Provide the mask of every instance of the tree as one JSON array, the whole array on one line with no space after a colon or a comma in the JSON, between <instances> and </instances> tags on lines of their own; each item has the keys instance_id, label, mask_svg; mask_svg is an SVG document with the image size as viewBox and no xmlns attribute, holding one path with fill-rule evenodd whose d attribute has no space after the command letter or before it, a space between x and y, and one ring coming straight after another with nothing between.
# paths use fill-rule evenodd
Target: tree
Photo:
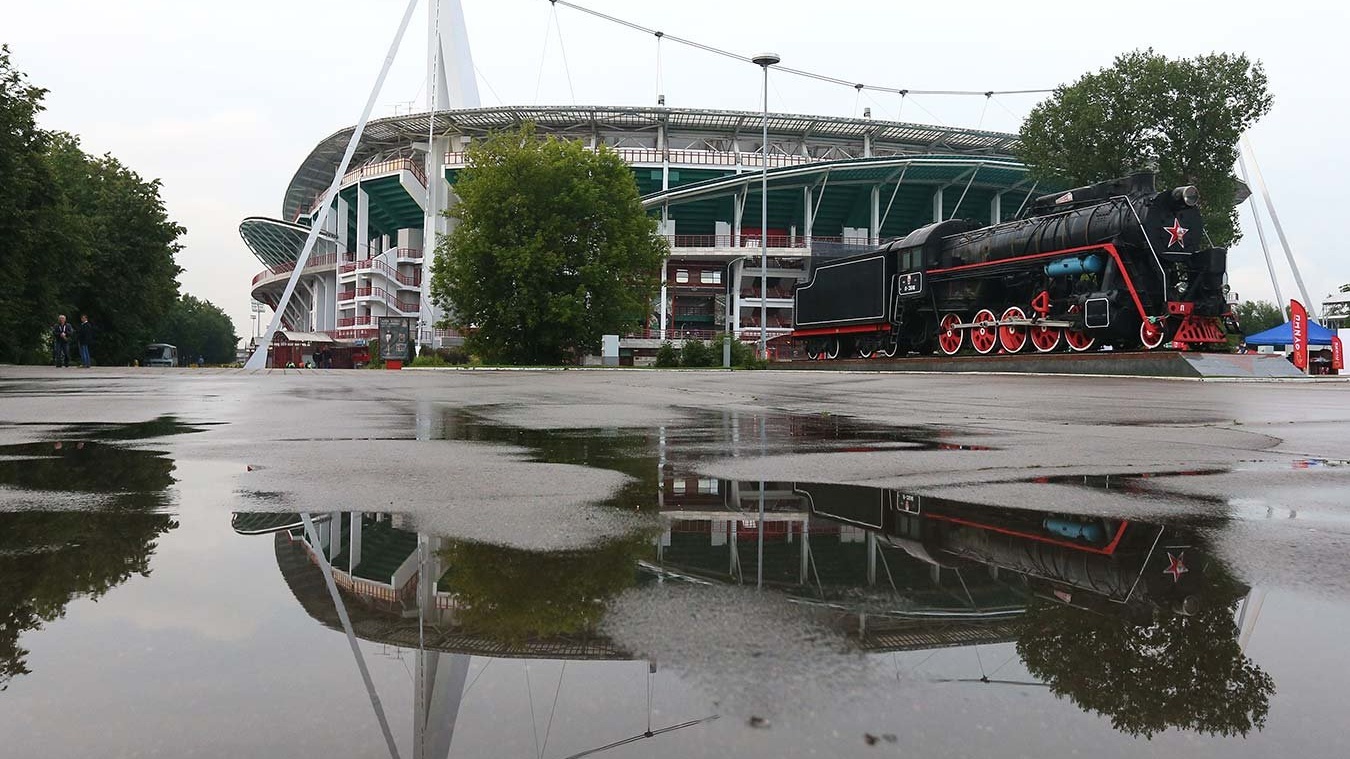
<instances>
[{"instance_id":1,"label":"tree","mask_svg":"<svg viewBox=\"0 0 1350 759\"><path fill-rule=\"evenodd\" d=\"M159 180L147 181L111 156L95 157L85 154L74 135L44 132L35 125L46 90L33 86L11 64L8 48L0 46L0 277L6 283L0 294L0 362L46 361L49 357L49 329L60 312L77 322L79 313L88 313L100 332L93 354L101 363L123 363L140 355L151 331L177 297L177 275L182 271L173 261L183 229L169 219L159 194Z\"/></svg>"},{"instance_id":2,"label":"tree","mask_svg":"<svg viewBox=\"0 0 1350 759\"><path fill-rule=\"evenodd\" d=\"M154 340L178 346L180 356L192 362L200 355L209 363L227 363L235 360L238 340L232 321L223 310L209 302L185 293L172 306L153 334Z\"/></svg>"},{"instance_id":3,"label":"tree","mask_svg":"<svg viewBox=\"0 0 1350 759\"><path fill-rule=\"evenodd\" d=\"M1268 301L1260 300L1256 301L1244 301L1236 305L1233 310L1240 326L1245 334L1250 335L1255 334L1285 323L1286 317L1283 309Z\"/></svg>"},{"instance_id":4,"label":"tree","mask_svg":"<svg viewBox=\"0 0 1350 759\"><path fill-rule=\"evenodd\" d=\"M1041 600L1033 603L1024 615L1015 648L1032 675L1044 681L1057 696L1069 698L1082 709L1107 716L1118 731L1149 737L1169 727L1227 736L1242 735L1263 728L1274 689L1273 679L1245 656L1237 643L1232 604L1210 604L1191 616L1160 610L1152 624L1136 625L1127 620Z\"/></svg>"},{"instance_id":5,"label":"tree","mask_svg":"<svg viewBox=\"0 0 1350 759\"><path fill-rule=\"evenodd\" d=\"M84 153L76 136L58 133L52 135L48 159L61 196L64 215L75 223L49 235L51 255L58 260L62 309L76 319L75 314L88 313L99 331L93 353L100 363L125 364L142 355L146 344L155 341L155 331L178 298L178 267L173 257L182 247L176 240L187 231L170 219L159 195L159 180L146 181L111 155L96 157Z\"/></svg>"},{"instance_id":6,"label":"tree","mask_svg":"<svg viewBox=\"0 0 1350 759\"><path fill-rule=\"evenodd\" d=\"M1228 246L1238 239L1235 199L1238 185L1233 172L1239 136L1272 107L1263 66L1241 54L1216 53L1189 59L1171 59L1150 49L1117 56L1112 66L1085 75L1072 84L1063 85L1033 109L1021 126L1018 155L1038 178L1066 180L1078 186L1121 176L1155 166L1161 188L1194 184L1200 191L1206 230L1215 245Z\"/></svg>"},{"instance_id":7,"label":"tree","mask_svg":"<svg viewBox=\"0 0 1350 759\"><path fill-rule=\"evenodd\" d=\"M537 138L531 125L503 133L471 145L455 187L459 202L449 213L460 221L438 244L431 285L432 299L448 313L444 324L467 332L466 349L488 362L554 364L574 360L583 352L597 349L602 335L639 327L650 308L666 243L657 234L656 222L643 211L631 169L609 148L588 151L577 141Z\"/></svg>"},{"instance_id":8,"label":"tree","mask_svg":"<svg viewBox=\"0 0 1350 759\"><path fill-rule=\"evenodd\" d=\"M0 281L4 282L0 295L0 363L37 361L50 324L54 319L58 301L56 269L44 241L44 230L50 230L59 220L58 198L45 157L49 136L36 126L36 115L43 110L42 99L47 90L30 85L24 75L12 67L8 46L0 46Z\"/></svg>"},{"instance_id":9,"label":"tree","mask_svg":"<svg viewBox=\"0 0 1350 759\"><path fill-rule=\"evenodd\" d=\"M457 619L467 630L494 638L512 641L592 632L605 611L608 600L637 581L636 561L650 543L645 538L626 538L578 551L536 552L472 542L452 541L440 552L449 568L440 582L463 604Z\"/></svg>"}]
</instances>

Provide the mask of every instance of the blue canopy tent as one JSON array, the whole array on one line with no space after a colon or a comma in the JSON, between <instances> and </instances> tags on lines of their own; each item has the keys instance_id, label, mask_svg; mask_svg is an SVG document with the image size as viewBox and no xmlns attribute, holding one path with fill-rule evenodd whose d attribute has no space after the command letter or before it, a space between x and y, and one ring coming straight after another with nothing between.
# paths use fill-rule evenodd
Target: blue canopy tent
<instances>
[{"instance_id":1,"label":"blue canopy tent","mask_svg":"<svg viewBox=\"0 0 1350 759\"><path fill-rule=\"evenodd\" d=\"M1291 324L1287 322L1283 324L1245 338L1245 344L1250 345L1267 345L1278 346L1293 345L1293 340ZM1308 340L1308 345L1331 346L1335 332L1319 324L1309 321L1308 326L1309 335Z\"/></svg>"}]
</instances>

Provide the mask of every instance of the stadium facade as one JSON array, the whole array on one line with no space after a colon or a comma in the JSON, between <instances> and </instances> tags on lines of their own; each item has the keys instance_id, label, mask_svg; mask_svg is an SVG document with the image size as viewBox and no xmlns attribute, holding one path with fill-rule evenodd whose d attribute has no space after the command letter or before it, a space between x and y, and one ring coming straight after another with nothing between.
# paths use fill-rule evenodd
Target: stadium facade
<instances>
[{"instance_id":1,"label":"stadium facade","mask_svg":"<svg viewBox=\"0 0 1350 759\"><path fill-rule=\"evenodd\" d=\"M362 341L374 336L379 316L417 317L419 343L439 347L457 336L433 327L442 316L431 302L428 289L436 239L453 225L454 182L464 166L467 146L490 133L532 123L540 135L583 141L590 149L613 149L631 166L643 203L670 244L670 256L663 266L661 291L644 329L629 336L631 344L733 331L748 339L759 334L761 305L765 305L770 336L792 329L792 286L807 275L812 258L856 252L931 222L956 216L988 222L1012 218L1036 191L1035 183L1012 155L1015 136L1003 133L877 120L769 113L767 145L761 136L762 113L663 107L478 107L467 44L460 23L458 37L447 32L431 35L443 48L440 91L426 112L373 120L367 124L311 256L281 317L283 329L325 334L338 341ZM266 268L252 279L252 297L276 309L354 128L349 126L325 138L304 158L286 189L279 216L244 218L239 230L247 246ZM760 229L760 178L768 164L768 223ZM761 288L760 236L767 237L767 288ZM443 14L458 14L458 2L439 0Z\"/></svg>"}]
</instances>

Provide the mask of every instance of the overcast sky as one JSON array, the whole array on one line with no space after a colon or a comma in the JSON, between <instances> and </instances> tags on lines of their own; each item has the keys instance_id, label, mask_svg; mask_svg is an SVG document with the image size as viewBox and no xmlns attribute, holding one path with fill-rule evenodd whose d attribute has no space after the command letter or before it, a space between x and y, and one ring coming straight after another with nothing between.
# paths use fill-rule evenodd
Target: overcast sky
<instances>
[{"instance_id":1,"label":"overcast sky","mask_svg":"<svg viewBox=\"0 0 1350 759\"><path fill-rule=\"evenodd\" d=\"M188 230L180 262L183 289L220 305L233 317L239 335L249 333L249 281L262 267L241 242L236 227L245 215L278 216L285 185L317 141L356 121L399 20L405 0L237 0L214 2L175 0L46 0L8 5L0 37L35 84L49 89L42 126L78 133L89 153L111 152L147 178L161 178L170 215ZM746 53L775 50L784 64L871 84L920 89L1000 90L1052 87L1110 63L1115 54L1147 45L1174 57L1217 51L1245 52L1264 62L1275 98L1273 111L1249 133L1282 221L1314 301L1350 279L1350 263L1340 247L1350 157L1344 144L1350 108L1341 80L1350 13L1346 4L1303 0L1156 4L1039 2L886 3L862 0L803 2L581 0L579 4L690 39ZM553 11L547 0L463 0L483 104L651 104L658 92L655 38L563 8ZM1013 131L1038 96L999 96L986 108L983 98L915 97L897 114L900 99L778 75L770 89L771 110L852 117L871 106L874 117ZM662 89L670 106L759 110L759 69L667 42L662 45ZM425 108L426 8L420 6L374 115ZM1246 236L1229 257L1230 282L1244 299L1274 299L1257 238L1244 210ZM1292 278L1276 246L1285 297L1295 296Z\"/></svg>"}]
</instances>

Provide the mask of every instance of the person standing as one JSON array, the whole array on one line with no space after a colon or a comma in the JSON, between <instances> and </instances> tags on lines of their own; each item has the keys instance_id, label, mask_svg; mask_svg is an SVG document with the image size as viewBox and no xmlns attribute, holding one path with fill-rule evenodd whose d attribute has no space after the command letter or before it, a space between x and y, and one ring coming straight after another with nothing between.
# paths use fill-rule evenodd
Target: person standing
<instances>
[{"instance_id":1,"label":"person standing","mask_svg":"<svg viewBox=\"0 0 1350 759\"><path fill-rule=\"evenodd\" d=\"M74 332L73 325L67 323L66 315L60 314L56 325L52 328L54 365L68 367L70 355L70 345Z\"/></svg>"},{"instance_id":2,"label":"person standing","mask_svg":"<svg viewBox=\"0 0 1350 759\"><path fill-rule=\"evenodd\" d=\"M90 355L94 339L94 335L95 329L87 314L82 314L80 324L77 330L77 334L79 345L79 352L81 363L84 368L91 368L91 359Z\"/></svg>"}]
</instances>

